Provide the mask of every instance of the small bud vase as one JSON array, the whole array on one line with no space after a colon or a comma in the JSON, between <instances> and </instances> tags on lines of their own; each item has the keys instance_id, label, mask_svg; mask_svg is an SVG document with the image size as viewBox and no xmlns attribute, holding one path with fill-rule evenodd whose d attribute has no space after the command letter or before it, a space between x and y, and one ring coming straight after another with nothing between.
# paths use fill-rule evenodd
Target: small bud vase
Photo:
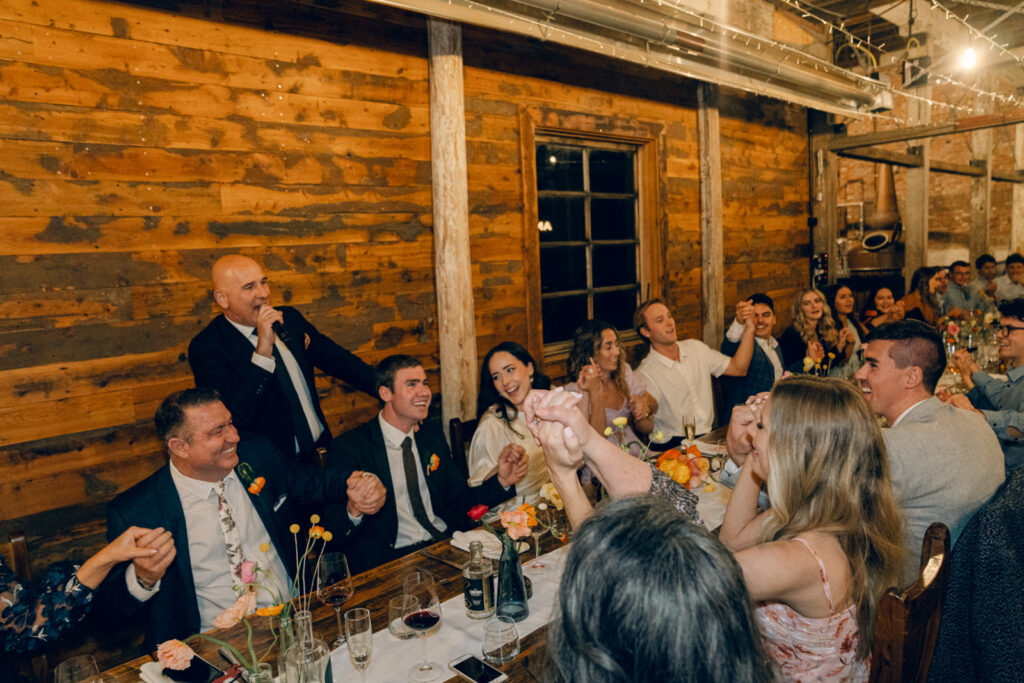
<instances>
[{"instance_id":1,"label":"small bud vase","mask_svg":"<svg viewBox=\"0 0 1024 683\"><path fill-rule=\"evenodd\" d=\"M502 553L499 562L497 593L498 591L496 614L501 617L507 617L517 622L524 620L529 616L529 609L525 584L516 541L511 538L505 533L500 536L502 543Z\"/></svg>"}]
</instances>

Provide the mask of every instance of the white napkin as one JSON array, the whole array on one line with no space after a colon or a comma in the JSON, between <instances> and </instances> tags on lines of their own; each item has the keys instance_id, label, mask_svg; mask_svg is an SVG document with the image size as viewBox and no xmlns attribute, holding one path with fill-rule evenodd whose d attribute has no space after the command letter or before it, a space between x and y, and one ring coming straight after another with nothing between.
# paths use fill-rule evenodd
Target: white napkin
<instances>
[{"instance_id":1,"label":"white napkin","mask_svg":"<svg viewBox=\"0 0 1024 683\"><path fill-rule=\"evenodd\" d=\"M711 443L698 439L694 443L702 454L715 456L727 454L727 447L725 443Z\"/></svg>"},{"instance_id":2,"label":"white napkin","mask_svg":"<svg viewBox=\"0 0 1024 683\"><path fill-rule=\"evenodd\" d=\"M162 674L163 666L158 662L145 662L140 668L140 678L147 683L175 683Z\"/></svg>"},{"instance_id":3,"label":"white napkin","mask_svg":"<svg viewBox=\"0 0 1024 683\"><path fill-rule=\"evenodd\" d=\"M474 541L480 541L483 545L483 553L486 558L494 560L500 559L502 551L502 543L494 534L481 527L467 532L455 531L451 540L451 545L456 548L468 552L470 543ZM519 540L518 547L519 554L525 552L529 547L527 543Z\"/></svg>"}]
</instances>

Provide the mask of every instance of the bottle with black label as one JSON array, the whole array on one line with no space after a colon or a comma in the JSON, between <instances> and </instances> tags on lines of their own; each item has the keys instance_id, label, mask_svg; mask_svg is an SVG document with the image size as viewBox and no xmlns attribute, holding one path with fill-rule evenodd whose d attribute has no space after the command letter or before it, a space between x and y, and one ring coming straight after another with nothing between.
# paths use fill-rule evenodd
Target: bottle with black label
<instances>
[{"instance_id":1,"label":"bottle with black label","mask_svg":"<svg viewBox=\"0 0 1024 683\"><path fill-rule=\"evenodd\" d=\"M467 614L470 618L481 619L493 616L495 612L492 577L493 569L491 561L484 558L482 542L474 541L470 543L470 560L464 565L462 569L464 593Z\"/></svg>"}]
</instances>

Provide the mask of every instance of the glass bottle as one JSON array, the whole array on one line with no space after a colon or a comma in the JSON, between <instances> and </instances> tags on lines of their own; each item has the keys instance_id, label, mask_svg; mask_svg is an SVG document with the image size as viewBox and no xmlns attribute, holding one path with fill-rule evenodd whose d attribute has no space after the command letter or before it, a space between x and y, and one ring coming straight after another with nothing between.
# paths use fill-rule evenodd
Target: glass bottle
<instances>
[{"instance_id":1,"label":"glass bottle","mask_svg":"<svg viewBox=\"0 0 1024 683\"><path fill-rule=\"evenodd\" d=\"M493 616L495 612L491 577L493 570L490 560L485 559L483 555L483 544L478 541L472 541L470 545L471 560L464 564L462 571L464 596L467 615L474 619L483 619Z\"/></svg>"},{"instance_id":2,"label":"glass bottle","mask_svg":"<svg viewBox=\"0 0 1024 683\"><path fill-rule=\"evenodd\" d=\"M315 637L312 626L312 613L306 609L295 612L293 620L295 635L295 641L285 654L285 683L325 683L325 674L330 658L330 651L324 642Z\"/></svg>"},{"instance_id":3,"label":"glass bottle","mask_svg":"<svg viewBox=\"0 0 1024 683\"><path fill-rule=\"evenodd\" d=\"M529 609L523 575L516 541L510 538L507 534L502 534L502 554L499 563L498 592L496 615L507 617L517 622L521 621L529 616Z\"/></svg>"}]
</instances>

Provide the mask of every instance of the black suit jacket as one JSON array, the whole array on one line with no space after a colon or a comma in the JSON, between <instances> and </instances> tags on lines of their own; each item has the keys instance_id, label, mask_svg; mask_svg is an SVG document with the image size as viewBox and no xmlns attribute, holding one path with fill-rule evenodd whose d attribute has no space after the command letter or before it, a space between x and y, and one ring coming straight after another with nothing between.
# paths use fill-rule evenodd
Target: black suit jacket
<instances>
[{"instance_id":1,"label":"black suit jacket","mask_svg":"<svg viewBox=\"0 0 1024 683\"><path fill-rule=\"evenodd\" d=\"M194 375L196 386L216 389L232 415L235 424L243 438L262 436L270 440L281 453L288 455L295 453L295 433L288 399L276 376L251 362L254 346L221 314L212 321L191 341L188 351L188 359ZM314 379L314 367L376 397L374 370L366 363L322 334L292 307L280 307L288 340L286 344L296 360L309 387L314 409L326 431L318 443L329 444L331 432L320 406ZM310 341L307 349L304 341L307 334Z\"/></svg>"},{"instance_id":2,"label":"black suit jacket","mask_svg":"<svg viewBox=\"0 0 1024 683\"><path fill-rule=\"evenodd\" d=\"M732 377L724 376L720 377L725 397L726 410L730 412L733 407L744 403L748 397L757 393L770 390L775 382L774 368L769 358L759 343L755 340L752 357L746 375L742 377ZM731 341L726 336L720 346L722 353L730 356L734 355L740 343ZM780 348L771 350L779 359L784 370L786 365L783 359ZM729 417L728 413L719 420L724 423L728 422Z\"/></svg>"},{"instance_id":3,"label":"black suit jacket","mask_svg":"<svg viewBox=\"0 0 1024 683\"><path fill-rule=\"evenodd\" d=\"M339 436L331 444L327 470L339 472L345 477L354 470L369 471L378 477L387 491L387 497L382 509L373 515L365 515L348 540L353 549L348 555L352 571L364 571L394 559L398 525L394 488L383 435L377 417ZM515 486L505 490L494 475L477 487L469 486L451 457L450 449L437 422L427 422L414 434L421 470L425 476L433 510L447 525L449 534L456 530L464 530L476 525L467 515L470 508L478 504L493 506L515 496ZM340 506L329 506L325 515L329 528L344 528L348 521L347 511ZM430 471L431 455L438 455L438 469Z\"/></svg>"},{"instance_id":4,"label":"black suit jacket","mask_svg":"<svg viewBox=\"0 0 1024 683\"><path fill-rule=\"evenodd\" d=\"M167 464L148 478L115 497L107 507L107 537L111 540L133 525L151 528L162 527L173 534L177 553L173 564L167 569L157 593L146 603L139 602L128 592L125 576L128 564L119 565L105 580L95 603L101 619L116 618L120 613L133 614L143 611L146 631L145 647L151 650L166 639L186 637L199 631L200 619L193 580L184 512ZM347 503L345 478L338 472L325 473L318 468L302 467L286 462L267 440L258 439L238 444L239 462L249 464L256 476L263 476L266 481L261 493L249 496L281 558L292 575L295 570L293 540L287 526L298 522L305 530L309 526L297 511L297 504ZM331 532L345 534L347 529ZM219 524L214 518L210 524Z\"/></svg>"}]
</instances>

